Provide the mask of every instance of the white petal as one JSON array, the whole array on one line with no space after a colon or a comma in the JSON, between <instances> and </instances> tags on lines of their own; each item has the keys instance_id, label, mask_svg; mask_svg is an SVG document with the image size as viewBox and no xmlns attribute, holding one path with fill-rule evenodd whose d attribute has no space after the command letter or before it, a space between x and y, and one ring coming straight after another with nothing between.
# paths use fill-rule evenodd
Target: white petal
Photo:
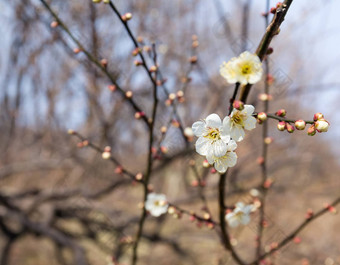
<instances>
[{"instance_id":1,"label":"white petal","mask_svg":"<svg viewBox=\"0 0 340 265\"><path fill-rule=\"evenodd\" d=\"M244 128L248 130L251 130L255 128L256 126L257 121L256 120L255 118L250 116L250 117L247 118L244 122Z\"/></svg>"},{"instance_id":2,"label":"white petal","mask_svg":"<svg viewBox=\"0 0 340 265\"><path fill-rule=\"evenodd\" d=\"M195 122L192 126L192 130L194 134L198 137L202 136L205 128L205 122L201 121L199 121Z\"/></svg>"},{"instance_id":3,"label":"white petal","mask_svg":"<svg viewBox=\"0 0 340 265\"><path fill-rule=\"evenodd\" d=\"M214 164L215 160L215 155L214 157L213 152L211 152L207 154L206 157L207 160L209 164L212 164L210 165Z\"/></svg>"},{"instance_id":4,"label":"white petal","mask_svg":"<svg viewBox=\"0 0 340 265\"><path fill-rule=\"evenodd\" d=\"M228 152L225 159L223 159L223 163L228 167L232 167L236 165L237 161L237 157L236 153L232 152Z\"/></svg>"},{"instance_id":5,"label":"white petal","mask_svg":"<svg viewBox=\"0 0 340 265\"><path fill-rule=\"evenodd\" d=\"M248 114L246 115L248 116L252 115L254 113L255 109L253 105L244 105L244 109L240 112L244 113Z\"/></svg>"},{"instance_id":6,"label":"white petal","mask_svg":"<svg viewBox=\"0 0 340 265\"><path fill-rule=\"evenodd\" d=\"M223 122L221 130L221 136L222 134L225 135L230 135L231 125L230 117L228 116L226 116L223 120Z\"/></svg>"},{"instance_id":7,"label":"white petal","mask_svg":"<svg viewBox=\"0 0 340 265\"><path fill-rule=\"evenodd\" d=\"M241 209L242 210L245 206L243 202L237 202L235 205L235 207Z\"/></svg>"},{"instance_id":8,"label":"white petal","mask_svg":"<svg viewBox=\"0 0 340 265\"><path fill-rule=\"evenodd\" d=\"M215 114L211 114L204 120L206 121L206 125L207 127L216 128L220 128L222 124L220 117L218 115L214 113Z\"/></svg>"},{"instance_id":9,"label":"white petal","mask_svg":"<svg viewBox=\"0 0 340 265\"><path fill-rule=\"evenodd\" d=\"M244 130L241 128L237 127L233 127L231 130L231 135L232 139L238 142L243 140L245 135Z\"/></svg>"},{"instance_id":10,"label":"white petal","mask_svg":"<svg viewBox=\"0 0 340 265\"><path fill-rule=\"evenodd\" d=\"M225 142L221 140L216 140L218 141L213 142L212 147L213 148L214 156L219 157L220 157L226 154L227 150L227 144Z\"/></svg>"},{"instance_id":11,"label":"white petal","mask_svg":"<svg viewBox=\"0 0 340 265\"><path fill-rule=\"evenodd\" d=\"M233 228L237 227L239 225L239 221L237 217L233 216L229 217L228 219L228 217L226 218L229 226Z\"/></svg>"},{"instance_id":12,"label":"white petal","mask_svg":"<svg viewBox=\"0 0 340 265\"><path fill-rule=\"evenodd\" d=\"M228 144L227 149L229 151L234 151L237 147L237 145L235 141L234 140L230 140Z\"/></svg>"},{"instance_id":13,"label":"white petal","mask_svg":"<svg viewBox=\"0 0 340 265\"><path fill-rule=\"evenodd\" d=\"M211 141L208 139L204 137L199 137L197 141L196 142L195 146L196 148L196 152L200 154L200 155L204 155L204 156L208 154L209 150L209 149L213 148L211 146Z\"/></svg>"},{"instance_id":14,"label":"white petal","mask_svg":"<svg viewBox=\"0 0 340 265\"><path fill-rule=\"evenodd\" d=\"M246 214L249 214L252 210L254 207L253 205L248 205L243 208L243 212Z\"/></svg>"},{"instance_id":15,"label":"white petal","mask_svg":"<svg viewBox=\"0 0 340 265\"><path fill-rule=\"evenodd\" d=\"M225 173L228 168L221 160L216 160L214 166L216 170L220 173Z\"/></svg>"},{"instance_id":16,"label":"white petal","mask_svg":"<svg viewBox=\"0 0 340 265\"><path fill-rule=\"evenodd\" d=\"M245 225L249 224L250 220L251 220L249 215L246 214L242 216L241 221L240 219L241 224Z\"/></svg>"}]
</instances>

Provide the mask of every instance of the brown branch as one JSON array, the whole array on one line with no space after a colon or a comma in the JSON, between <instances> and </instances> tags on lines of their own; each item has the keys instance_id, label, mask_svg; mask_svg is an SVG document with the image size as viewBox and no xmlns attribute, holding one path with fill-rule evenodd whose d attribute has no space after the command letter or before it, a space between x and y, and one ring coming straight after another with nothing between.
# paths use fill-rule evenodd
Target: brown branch
<instances>
[{"instance_id":1,"label":"brown branch","mask_svg":"<svg viewBox=\"0 0 340 265\"><path fill-rule=\"evenodd\" d=\"M290 6L293 1L294 0L285 0L282 5L281 7L277 8L276 12L269 26L267 27L266 32L263 37L256 51L256 53L259 57L261 61L263 60L267 52L267 50L274 36L278 34L278 33L280 26L284 20ZM251 84L246 84L243 88L241 92L240 99L242 102L246 102L249 93L252 86Z\"/></svg>"}]
</instances>

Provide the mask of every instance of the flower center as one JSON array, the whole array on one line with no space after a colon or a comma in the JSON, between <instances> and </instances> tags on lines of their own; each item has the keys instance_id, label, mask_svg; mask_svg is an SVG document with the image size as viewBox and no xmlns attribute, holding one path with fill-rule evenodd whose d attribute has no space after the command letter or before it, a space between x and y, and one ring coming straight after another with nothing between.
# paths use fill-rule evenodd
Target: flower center
<instances>
[{"instance_id":1,"label":"flower center","mask_svg":"<svg viewBox=\"0 0 340 265\"><path fill-rule=\"evenodd\" d=\"M238 125L244 127L244 115L242 115L238 110L236 113L235 112L231 118L232 123L236 125Z\"/></svg>"},{"instance_id":2,"label":"flower center","mask_svg":"<svg viewBox=\"0 0 340 265\"><path fill-rule=\"evenodd\" d=\"M251 66L248 64L244 64L241 68L241 70L242 74L246 75L251 73Z\"/></svg>"},{"instance_id":3,"label":"flower center","mask_svg":"<svg viewBox=\"0 0 340 265\"><path fill-rule=\"evenodd\" d=\"M239 220L241 220L243 218L244 214L241 210L239 213L238 211L235 215L235 217Z\"/></svg>"},{"instance_id":4,"label":"flower center","mask_svg":"<svg viewBox=\"0 0 340 265\"><path fill-rule=\"evenodd\" d=\"M207 135L204 136L204 137L212 140L215 141L220 139L220 133L219 129L215 128L209 128Z\"/></svg>"},{"instance_id":5,"label":"flower center","mask_svg":"<svg viewBox=\"0 0 340 265\"><path fill-rule=\"evenodd\" d=\"M167 203L165 201L161 200L157 200L155 201L154 202L154 206L158 207L159 206L163 206Z\"/></svg>"}]
</instances>

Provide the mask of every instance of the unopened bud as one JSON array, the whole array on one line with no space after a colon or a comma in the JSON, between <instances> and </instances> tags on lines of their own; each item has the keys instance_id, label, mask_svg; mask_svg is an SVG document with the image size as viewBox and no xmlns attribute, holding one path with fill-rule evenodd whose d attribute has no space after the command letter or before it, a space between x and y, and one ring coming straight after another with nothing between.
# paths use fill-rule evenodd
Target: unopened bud
<instances>
[{"instance_id":1,"label":"unopened bud","mask_svg":"<svg viewBox=\"0 0 340 265\"><path fill-rule=\"evenodd\" d=\"M307 132L309 136L314 136L316 134L316 130L314 124L312 125L308 128Z\"/></svg>"},{"instance_id":2,"label":"unopened bud","mask_svg":"<svg viewBox=\"0 0 340 265\"><path fill-rule=\"evenodd\" d=\"M264 139L264 143L268 145L272 143L273 142L273 138L271 137L267 137Z\"/></svg>"},{"instance_id":3,"label":"unopened bud","mask_svg":"<svg viewBox=\"0 0 340 265\"><path fill-rule=\"evenodd\" d=\"M233 107L238 110L243 110L244 108L244 103L242 101L236 100L233 102Z\"/></svg>"},{"instance_id":4,"label":"unopened bud","mask_svg":"<svg viewBox=\"0 0 340 265\"><path fill-rule=\"evenodd\" d=\"M275 114L276 116L285 117L286 115L286 110L285 109L282 109L278 110Z\"/></svg>"},{"instance_id":5,"label":"unopened bud","mask_svg":"<svg viewBox=\"0 0 340 265\"><path fill-rule=\"evenodd\" d=\"M306 122L303 120L299 120L295 121L295 128L298 130L304 130L306 126Z\"/></svg>"},{"instance_id":6,"label":"unopened bud","mask_svg":"<svg viewBox=\"0 0 340 265\"><path fill-rule=\"evenodd\" d=\"M270 13L275 14L276 13L276 9L277 8L273 7L270 9Z\"/></svg>"},{"instance_id":7,"label":"unopened bud","mask_svg":"<svg viewBox=\"0 0 340 265\"><path fill-rule=\"evenodd\" d=\"M100 62L103 67L106 68L108 63L107 59L104 58L103 60L102 58Z\"/></svg>"},{"instance_id":8,"label":"unopened bud","mask_svg":"<svg viewBox=\"0 0 340 265\"><path fill-rule=\"evenodd\" d=\"M111 157L111 153L109 152L104 151L102 154L102 158L105 159L109 159Z\"/></svg>"},{"instance_id":9,"label":"unopened bud","mask_svg":"<svg viewBox=\"0 0 340 265\"><path fill-rule=\"evenodd\" d=\"M71 129L68 129L67 133L71 135L75 134L75 131Z\"/></svg>"},{"instance_id":10,"label":"unopened bud","mask_svg":"<svg viewBox=\"0 0 340 265\"><path fill-rule=\"evenodd\" d=\"M136 119L140 119L141 117L145 116L145 113L141 111L142 112L136 112L134 116Z\"/></svg>"},{"instance_id":11,"label":"unopened bud","mask_svg":"<svg viewBox=\"0 0 340 265\"><path fill-rule=\"evenodd\" d=\"M123 17L121 17L124 22L128 21L128 20L132 19L132 14L131 13L127 13L123 15L121 16Z\"/></svg>"},{"instance_id":12,"label":"unopened bud","mask_svg":"<svg viewBox=\"0 0 340 265\"><path fill-rule=\"evenodd\" d=\"M268 85L272 85L274 83L275 79L273 75L269 74L268 73L266 80L266 81Z\"/></svg>"},{"instance_id":13,"label":"unopened bud","mask_svg":"<svg viewBox=\"0 0 340 265\"><path fill-rule=\"evenodd\" d=\"M323 119L324 117L322 113L318 113L314 114L314 121L316 121L320 119Z\"/></svg>"},{"instance_id":14,"label":"unopened bud","mask_svg":"<svg viewBox=\"0 0 340 265\"><path fill-rule=\"evenodd\" d=\"M168 148L164 146L161 146L160 149L163 154L169 153L168 152Z\"/></svg>"},{"instance_id":15,"label":"unopened bud","mask_svg":"<svg viewBox=\"0 0 340 265\"><path fill-rule=\"evenodd\" d=\"M323 132L327 132L329 127L329 123L324 119L318 119L315 123L315 128L319 133Z\"/></svg>"},{"instance_id":16,"label":"unopened bud","mask_svg":"<svg viewBox=\"0 0 340 265\"><path fill-rule=\"evenodd\" d=\"M125 94L126 98L132 98L133 94L133 92L131 91L127 91Z\"/></svg>"},{"instance_id":17,"label":"unopened bud","mask_svg":"<svg viewBox=\"0 0 340 265\"><path fill-rule=\"evenodd\" d=\"M180 98L184 96L184 92L182 90L178 90L180 91L177 91L176 95L179 99Z\"/></svg>"},{"instance_id":18,"label":"unopened bud","mask_svg":"<svg viewBox=\"0 0 340 265\"><path fill-rule=\"evenodd\" d=\"M116 86L114 85L109 85L108 88L111 92L114 92L116 90Z\"/></svg>"},{"instance_id":19,"label":"unopened bud","mask_svg":"<svg viewBox=\"0 0 340 265\"><path fill-rule=\"evenodd\" d=\"M290 125L292 124L287 123L286 126L286 128L289 133L293 133L295 129L294 126Z\"/></svg>"},{"instance_id":20,"label":"unopened bud","mask_svg":"<svg viewBox=\"0 0 340 265\"><path fill-rule=\"evenodd\" d=\"M139 66L143 64L141 61L137 60L134 61L135 66Z\"/></svg>"},{"instance_id":21,"label":"unopened bud","mask_svg":"<svg viewBox=\"0 0 340 265\"><path fill-rule=\"evenodd\" d=\"M177 120L173 119L172 122L172 126L176 127L174 128L179 128L180 126L180 124Z\"/></svg>"},{"instance_id":22,"label":"unopened bud","mask_svg":"<svg viewBox=\"0 0 340 265\"><path fill-rule=\"evenodd\" d=\"M274 50L273 49L272 47L269 47L267 50L266 54L268 55L272 54Z\"/></svg>"},{"instance_id":23,"label":"unopened bud","mask_svg":"<svg viewBox=\"0 0 340 265\"><path fill-rule=\"evenodd\" d=\"M136 180L141 181L143 178L143 174L141 173L137 173L135 177Z\"/></svg>"},{"instance_id":24,"label":"unopened bud","mask_svg":"<svg viewBox=\"0 0 340 265\"><path fill-rule=\"evenodd\" d=\"M197 56L192 56L189 61L191 62L189 63L195 64L197 61Z\"/></svg>"},{"instance_id":25,"label":"unopened bud","mask_svg":"<svg viewBox=\"0 0 340 265\"><path fill-rule=\"evenodd\" d=\"M117 166L114 171L116 174L122 174L123 173L123 169L122 166Z\"/></svg>"},{"instance_id":26,"label":"unopened bud","mask_svg":"<svg viewBox=\"0 0 340 265\"><path fill-rule=\"evenodd\" d=\"M176 94L174 93L170 93L168 97L169 99L173 101L174 100L176 99Z\"/></svg>"},{"instance_id":27,"label":"unopened bud","mask_svg":"<svg viewBox=\"0 0 340 265\"><path fill-rule=\"evenodd\" d=\"M278 130L280 131L284 131L286 128L286 122L282 121L280 122L278 122L277 127Z\"/></svg>"},{"instance_id":28,"label":"unopened bud","mask_svg":"<svg viewBox=\"0 0 340 265\"><path fill-rule=\"evenodd\" d=\"M210 166L209 162L205 159L202 164L204 168L205 167L206 168L210 167Z\"/></svg>"},{"instance_id":29,"label":"unopened bud","mask_svg":"<svg viewBox=\"0 0 340 265\"><path fill-rule=\"evenodd\" d=\"M218 171L214 168L211 168L210 171L211 174L214 174Z\"/></svg>"},{"instance_id":30,"label":"unopened bud","mask_svg":"<svg viewBox=\"0 0 340 265\"><path fill-rule=\"evenodd\" d=\"M102 1L100 0L92 0L93 3L100 3Z\"/></svg>"},{"instance_id":31,"label":"unopened bud","mask_svg":"<svg viewBox=\"0 0 340 265\"><path fill-rule=\"evenodd\" d=\"M166 126L162 126L160 130L162 134L165 134L167 131L167 127Z\"/></svg>"},{"instance_id":32,"label":"unopened bud","mask_svg":"<svg viewBox=\"0 0 340 265\"><path fill-rule=\"evenodd\" d=\"M262 101L268 101L272 100L272 96L270 94L262 93L260 95L259 93L258 99Z\"/></svg>"},{"instance_id":33,"label":"unopened bud","mask_svg":"<svg viewBox=\"0 0 340 265\"><path fill-rule=\"evenodd\" d=\"M138 47L134 49L132 53L133 56L137 56L140 52L141 50L142 49Z\"/></svg>"},{"instance_id":34,"label":"unopened bud","mask_svg":"<svg viewBox=\"0 0 340 265\"><path fill-rule=\"evenodd\" d=\"M52 21L50 25L52 29L53 28L55 28L60 24L56 21Z\"/></svg>"},{"instance_id":35,"label":"unopened bud","mask_svg":"<svg viewBox=\"0 0 340 265\"><path fill-rule=\"evenodd\" d=\"M156 72L157 70L157 66L154 65L150 67L149 71L152 72Z\"/></svg>"},{"instance_id":36,"label":"unopened bud","mask_svg":"<svg viewBox=\"0 0 340 265\"><path fill-rule=\"evenodd\" d=\"M267 120L267 114L264 112L260 112L259 114L258 112L257 118L261 121L263 122Z\"/></svg>"},{"instance_id":37,"label":"unopened bud","mask_svg":"<svg viewBox=\"0 0 340 265\"><path fill-rule=\"evenodd\" d=\"M192 42L192 48L197 48L199 46L199 42L200 41L196 40Z\"/></svg>"},{"instance_id":38,"label":"unopened bud","mask_svg":"<svg viewBox=\"0 0 340 265\"><path fill-rule=\"evenodd\" d=\"M76 55L77 54L81 52L81 49L79 48L74 48L73 51Z\"/></svg>"},{"instance_id":39,"label":"unopened bud","mask_svg":"<svg viewBox=\"0 0 340 265\"><path fill-rule=\"evenodd\" d=\"M194 135L194 134L191 127L186 127L184 130L184 134L190 142L191 140L192 142Z\"/></svg>"},{"instance_id":40,"label":"unopened bud","mask_svg":"<svg viewBox=\"0 0 340 265\"><path fill-rule=\"evenodd\" d=\"M110 0L104 0L102 1L106 4L109 4L110 2Z\"/></svg>"}]
</instances>

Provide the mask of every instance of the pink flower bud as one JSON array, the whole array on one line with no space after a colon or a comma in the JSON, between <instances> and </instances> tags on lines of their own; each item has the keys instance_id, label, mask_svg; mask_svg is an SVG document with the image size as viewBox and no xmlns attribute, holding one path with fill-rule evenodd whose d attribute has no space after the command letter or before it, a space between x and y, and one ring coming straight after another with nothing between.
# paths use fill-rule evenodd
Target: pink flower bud
<instances>
[{"instance_id":1,"label":"pink flower bud","mask_svg":"<svg viewBox=\"0 0 340 265\"><path fill-rule=\"evenodd\" d=\"M316 134L316 130L314 124L312 125L308 128L307 132L309 136L314 136Z\"/></svg>"},{"instance_id":2,"label":"pink flower bud","mask_svg":"<svg viewBox=\"0 0 340 265\"><path fill-rule=\"evenodd\" d=\"M278 130L280 131L284 131L286 128L286 122L282 121L278 123L277 126Z\"/></svg>"},{"instance_id":3,"label":"pink flower bud","mask_svg":"<svg viewBox=\"0 0 340 265\"><path fill-rule=\"evenodd\" d=\"M329 127L329 123L324 119L320 119L315 122L315 126L316 130L320 133L323 132L327 132Z\"/></svg>"},{"instance_id":4,"label":"pink flower bud","mask_svg":"<svg viewBox=\"0 0 340 265\"><path fill-rule=\"evenodd\" d=\"M266 80L268 85L272 85L274 83L275 79L273 75L269 74L268 73L267 78Z\"/></svg>"},{"instance_id":5,"label":"pink flower bud","mask_svg":"<svg viewBox=\"0 0 340 265\"><path fill-rule=\"evenodd\" d=\"M52 21L50 25L52 29L53 28L55 28L60 24L56 21Z\"/></svg>"},{"instance_id":6,"label":"pink flower bud","mask_svg":"<svg viewBox=\"0 0 340 265\"><path fill-rule=\"evenodd\" d=\"M116 86L114 85L110 85L109 84L108 89L113 92L114 91L116 90Z\"/></svg>"},{"instance_id":7,"label":"pink flower bud","mask_svg":"<svg viewBox=\"0 0 340 265\"><path fill-rule=\"evenodd\" d=\"M322 113L318 113L314 114L314 121L316 121L320 119L323 119L324 117Z\"/></svg>"},{"instance_id":8,"label":"pink flower bud","mask_svg":"<svg viewBox=\"0 0 340 265\"><path fill-rule=\"evenodd\" d=\"M127 13L123 15L121 16L123 17L121 17L124 22L125 20L125 22L131 19L132 19L132 14L131 13Z\"/></svg>"},{"instance_id":9,"label":"pink flower bud","mask_svg":"<svg viewBox=\"0 0 340 265\"><path fill-rule=\"evenodd\" d=\"M290 125L292 124L287 123L286 126L286 128L289 133L293 133L295 129L294 126Z\"/></svg>"},{"instance_id":10,"label":"pink flower bud","mask_svg":"<svg viewBox=\"0 0 340 265\"><path fill-rule=\"evenodd\" d=\"M285 117L286 115L286 110L285 109L281 109L279 110L274 114L281 117Z\"/></svg>"},{"instance_id":11,"label":"pink flower bud","mask_svg":"<svg viewBox=\"0 0 340 265\"><path fill-rule=\"evenodd\" d=\"M132 51L132 55L135 56L136 56L140 53L141 49L141 48L138 47L136 48Z\"/></svg>"},{"instance_id":12,"label":"pink flower bud","mask_svg":"<svg viewBox=\"0 0 340 265\"><path fill-rule=\"evenodd\" d=\"M209 160L204 160L203 163L203 167L208 168L210 167L210 165L208 161Z\"/></svg>"},{"instance_id":13,"label":"pink flower bud","mask_svg":"<svg viewBox=\"0 0 340 265\"><path fill-rule=\"evenodd\" d=\"M299 120L295 121L295 128L298 130L304 130L306 126L306 122L303 120Z\"/></svg>"},{"instance_id":14,"label":"pink flower bud","mask_svg":"<svg viewBox=\"0 0 340 265\"><path fill-rule=\"evenodd\" d=\"M267 120L267 114L265 112L261 112L259 113L258 113L257 117L260 121L265 122L263 121Z\"/></svg>"},{"instance_id":15,"label":"pink flower bud","mask_svg":"<svg viewBox=\"0 0 340 265\"><path fill-rule=\"evenodd\" d=\"M244 108L244 103L242 101L236 100L233 102L233 107L238 110L243 110Z\"/></svg>"}]
</instances>

